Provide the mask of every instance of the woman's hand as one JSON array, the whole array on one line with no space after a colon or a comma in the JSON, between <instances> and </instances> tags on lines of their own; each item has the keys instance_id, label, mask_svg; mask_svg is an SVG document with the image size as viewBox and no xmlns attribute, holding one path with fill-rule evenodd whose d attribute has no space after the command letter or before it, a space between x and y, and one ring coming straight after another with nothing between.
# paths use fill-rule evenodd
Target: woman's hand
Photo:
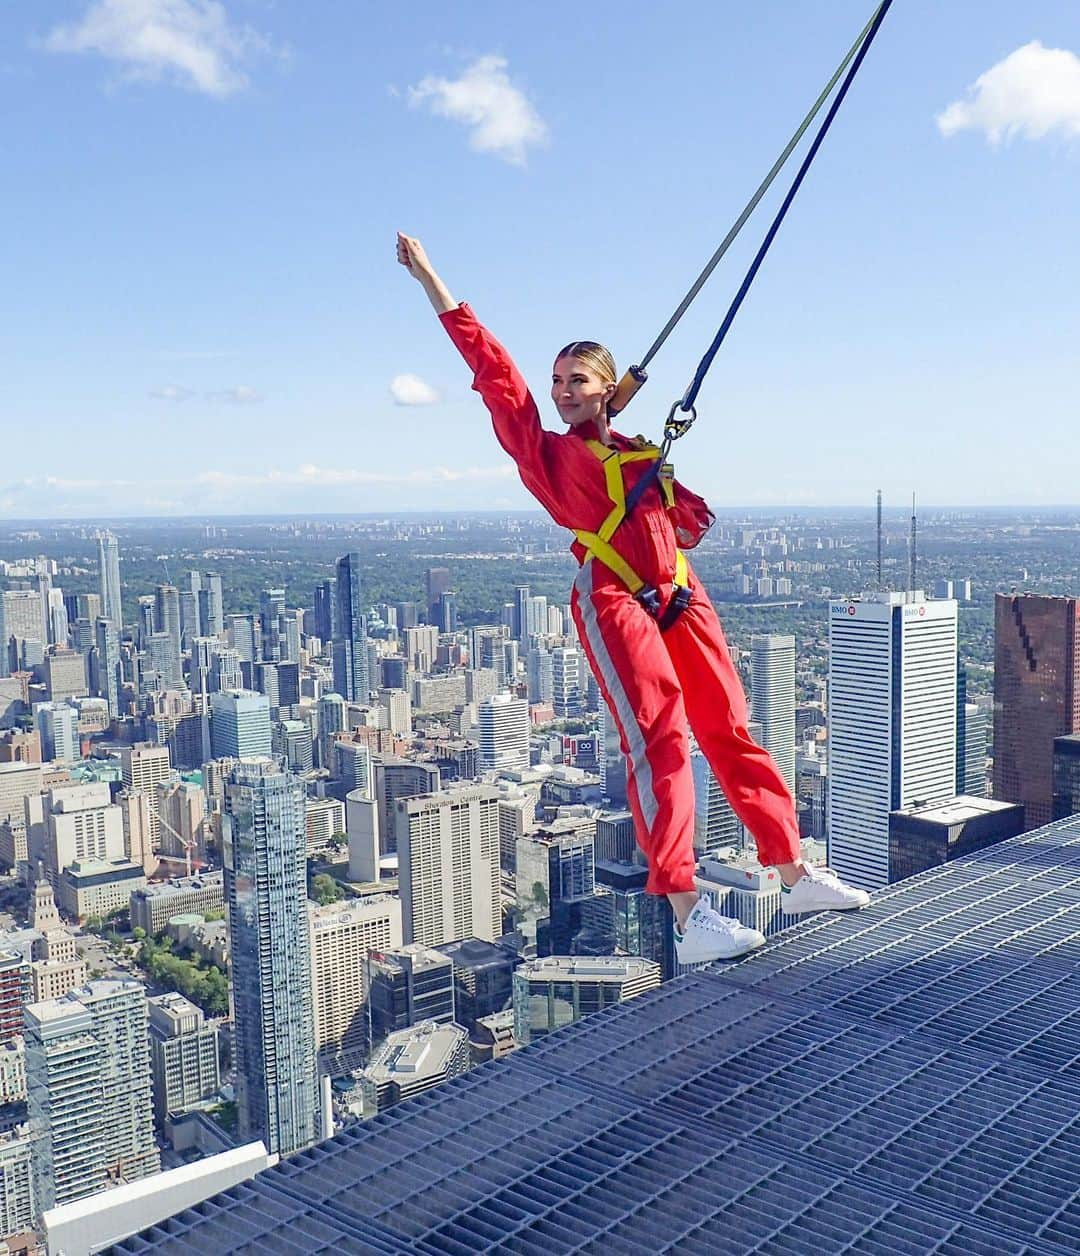
<instances>
[{"instance_id":1,"label":"woman's hand","mask_svg":"<svg viewBox=\"0 0 1080 1256\"><path fill-rule=\"evenodd\" d=\"M398 231L397 236L397 260L420 282L437 314L445 313L456 309L458 305L431 265L424 249L419 240Z\"/></svg>"},{"instance_id":2,"label":"woman's hand","mask_svg":"<svg viewBox=\"0 0 1080 1256\"><path fill-rule=\"evenodd\" d=\"M422 280L425 275L429 276L435 274L423 247L417 238L407 236L401 232L397 232L397 259L417 280Z\"/></svg>"}]
</instances>

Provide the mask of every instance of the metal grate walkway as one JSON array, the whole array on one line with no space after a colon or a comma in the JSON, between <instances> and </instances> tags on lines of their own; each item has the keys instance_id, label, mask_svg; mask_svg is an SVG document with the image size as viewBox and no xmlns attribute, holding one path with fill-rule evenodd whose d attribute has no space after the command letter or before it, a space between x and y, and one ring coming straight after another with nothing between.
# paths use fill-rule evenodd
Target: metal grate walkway
<instances>
[{"instance_id":1,"label":"metal grate walkway","mask_svg":"<svg viewBox=\"0 0 1080 1256\"><path fill-rule=\"evenodd\" d=\"M750 1253L999 1256L1080 1251L1080 817L1073 817L888 888L861 914L815 916L743 962L692 973L424 1095L112 1248L118 1254L397 1252L467 1256L480 1252L551 1256L555 1253Z\"/></svg>"}]
</instances>

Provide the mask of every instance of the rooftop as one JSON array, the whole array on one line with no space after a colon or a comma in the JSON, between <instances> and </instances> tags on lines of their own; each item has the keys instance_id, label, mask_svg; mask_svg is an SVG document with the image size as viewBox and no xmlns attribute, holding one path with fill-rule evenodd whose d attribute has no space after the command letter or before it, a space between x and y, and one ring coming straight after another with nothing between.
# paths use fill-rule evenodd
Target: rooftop
<instances>
[{"instance_id":1,"label":"rooftop","mask_svg":"<svg viewBox=\"0 0 1080 1256\"><path fill-rule=\"evenodd\" d=\"M151 898L182 894L197 890L224 887L223 870L216 870L195 875L191 877L175 878L165 882L150 883L134 892L143 898Z\"/></svg>"},{"instance_id":2,"label":"rooftop","mask_svg":"<svg viewBox=\"0 0 1080 1256\"><path fill-rule=\"evenodd\" d=\"M427 1075L436 1074L445 1069L447 1062L466 1037L466 1030L455 1024L439 1024L428 1021L391 1033L375 1052L361 1075L374 1082L388 1082L405 1076L410 1081Z\"/></svg>"},{"instance_id":3,"label":"rooftop","mask_svg":"<svg viewBox=\"0 0 1080 1256\"><path fill-rule=\"evenodd\" d=\"M624 981L650 973L658 967L654 961L633 956L550 956L527 960L516 972L525 980L557 980L564 977L582 977L594 980L607 980Z\"/></svg>"},{"instance_id":4,"label":"rooftop","mask_svg":"<svg viewBox=\"0 0 1080 1256\"><path fill-rule=\"evenodd\" d=\"M701 1252L940 1254L951 1256L1010 1256L1075 1252L1080 1243L1080 817L1073 817L942 865L880 892L863 913L811 917L740 963L689 973L400 1105L112 1248L115 1253L346 1251L456 1255L498 1251L522 1254Z\"/></svg>"},{"instance_id":5,"label":"rooftop","mask_svg":"<svg viewBox=\"0 0 1080 1256\"><path fill-rule=\"evenodd\" d=\"M965 795L960 795L944 801L900 809L897 814L941 824L960 824L985 814L1005 812L1015 808L1016 804L984 797Z\"/></svg>"}]
</instances>

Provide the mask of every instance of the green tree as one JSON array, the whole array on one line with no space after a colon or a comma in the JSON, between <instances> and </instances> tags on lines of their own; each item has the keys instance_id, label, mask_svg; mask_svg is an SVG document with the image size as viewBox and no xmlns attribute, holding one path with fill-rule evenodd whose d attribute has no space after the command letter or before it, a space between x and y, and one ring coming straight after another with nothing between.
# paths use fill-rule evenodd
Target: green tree
<instances>
[{"instance_id":1,"label":"green tree","mask_svg":"<svg viewBox=\"0 0 1080 1256\"><path fill-rule=\"evenodd\" d=\"M329 874L319 873L312 878L309 889L311 898L319 905L324 905L338 901L344 898L344 892L338 883Z\"/></svg>"}]
</instances>

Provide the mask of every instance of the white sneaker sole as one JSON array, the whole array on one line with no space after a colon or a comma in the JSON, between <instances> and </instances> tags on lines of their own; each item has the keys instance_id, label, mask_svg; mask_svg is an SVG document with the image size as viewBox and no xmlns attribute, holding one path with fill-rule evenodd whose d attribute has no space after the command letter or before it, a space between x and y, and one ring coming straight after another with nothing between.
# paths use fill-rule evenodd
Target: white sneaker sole
<instances>
[{"instance_id":1,"label":"white sneaker sole","mask_svg":"<svg viewBox=\"0 0 1080 1256\"><path fill-rule=\"evenodd\" d=\"M784 914L794 916L825 911L841 911L841 912L862 910L869 905L869 901L865 902L856 902L841 904L829 904L813 905L791 908L782 902L781 909Z\"/></svg>"},{"instance_id":2,"label":"white sneaker sole","mask_svg":"<svg viewBox=\"0 0 1080 1256\"><path fill-rule=\"evenodd\" d=\"M766 940L763 936L760 940L755 941L744 947L730 952L703 954L692 956L682 956L676 943L675 957L678 964L682 965L712 962L722 960L733 960L751 953L765 945Z\"/></svg>"}]
</instances>

